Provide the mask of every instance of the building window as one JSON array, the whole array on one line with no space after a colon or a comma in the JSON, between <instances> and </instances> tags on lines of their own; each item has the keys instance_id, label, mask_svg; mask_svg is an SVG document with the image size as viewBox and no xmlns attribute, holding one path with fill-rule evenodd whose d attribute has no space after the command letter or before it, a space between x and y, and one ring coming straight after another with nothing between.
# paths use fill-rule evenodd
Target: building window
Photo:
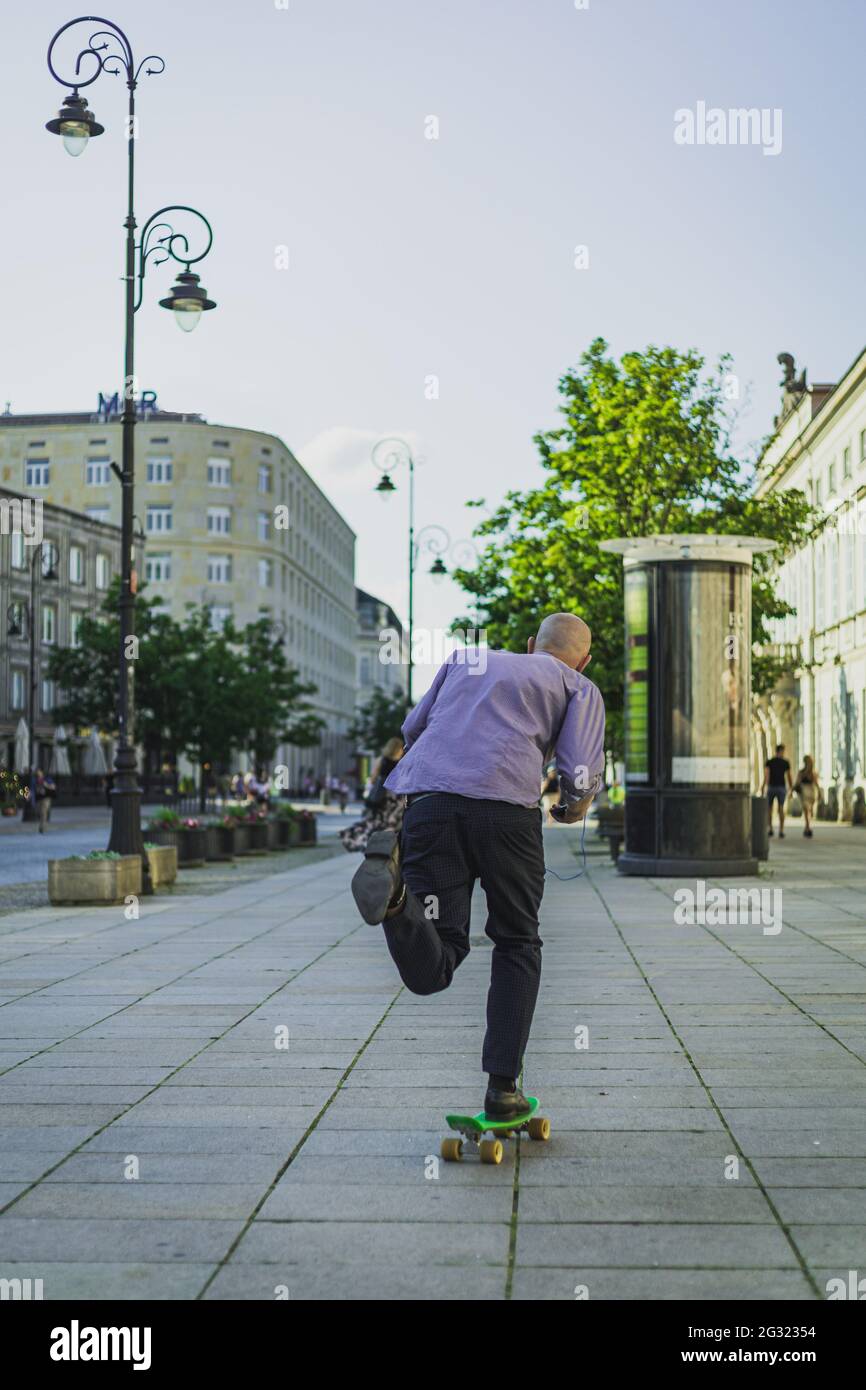
<instances>
[{"instance_id":1,"label":"building window","mask_svg":"<svg viewBox=\"0 0 866 1390\"><path fill-rule=\"evenodd\" d=\"M106 457L87 459L85 473L86 486L108 486L111 477L110 460Z\"/></svg>"},{"instance_id":2,"label":"building window","mask_svg":"<svg viewBox=\"0 0 866 1390\"><path fill-rule=\"evenodd\" d=\"M814 502L816 506L820 506L822 503L822 488L820 479L816 478L813 485L814 493Z\"/></svg>"},{"instance_id":3,"label":"building window","mask_svg":"<svg viewBox=\"0 0 866 1390\"><path fill-rule=\"evenodd\" d=\"M860 432L860 463L862 464L866 463L866 428Z\"/></svg>"},{"instance_id":4,"label":"building window","mask_svg":"<svg viewBox=\"0 0 866 1390\"><path fill-rule=\"evenodd\" d=\"M827 480L827 485L828 497L833 495L836 490L836 473L835 460L828 465Z\"/></svg>"},{"instance_id":5,"label":"building window","mask_svg":"<svg viewBox=\"0 0 866 1390\"><path fill-rule=\"evenodd\" d=\"M41 611L41 625L42 643L51 645L55 643L56 639L56 625L57 619L56 608L50 604L43 604Z\"/></svg>"},{"instance_id":6,"label":"building window","mask_svg":"<svg viewBox=\"0 0 866 1390\"><path fill-rule=\"evenodd\" d=\"M842 476L846 479L851 477L851 451L850 447L844 447L842 454Z\"/></svg>"},{"instance_id":7,"label":"building window","mask_svg":"<svg viewBox=\"0 0 866 1390\"><path fill-rule=\"evenodd\" d=\"M258 579L259 587L266 588L272 587L273 581L273 567L271 559L259 559L258 564Z\"/></svg>"},{"instance_id":8,"label":"building window","mask_svg":"<svg viewBox=\"0 0 866 1390\"><path fill-rule=\"evenodd\" d=\"M270 515L266 512L259 512L257 519L257 536L259 541L268 541L270 537Z\"/></svg>"},{"instance_id":9,"label":"building window","mask_svg":"<svg viewBox=\"0 0 866 1390\"><path fill-rule=\"evenodd\" d=\"M25 487L34 489L45 488L49 486L50 478L50 464L48 458L28 459L25 464Z\"/></svg>"},{"instance_id":10,"label":"building window","mask_svg":"<svg viewBox=\"0 0 866 1390\"><path fill-rule=\"evenodd\" d=\"M832 625L838 621L839 595L839 545L838 534L831 534L828 539L828 552L829 568L828 581L829 591L828 616L829 624Z\"/></svg>"},{"instance_id":11,"label":"building window","mask_svg":"<svg viewBox=\"0 0 866 1390\"><path fill-rule=\"evenodd\" d=\"M26 567L25 556L25 547L23 533L16 531L11 534L11 566L15 569L23 569Z\"/></svg>"},{"instance_id":12,"label":"building window","mask_svg":"<svg viewBox=\"0 0 866 1390\"><path fill-rule=\"evenodd\" d=\"M85 509L86 516L91 520L107 524L110 520L110 506L90 506Z\"/></svg>"},{"instance_id":13,"label":"building window","mask_svg":"<svg viewBox=\"0 0 866 1390\"><path fill-rule=\"evenodd\" d=\"M171 555L167 553L158 554L154 552L145 558L145 577L148 582L157 583L168 582L171 578Z\"/></svg>"},{"instance_id":14,"label":"building window","mask_svg":"<svg viewBox=\"0 0 866 1390\"><path fill-rule=\"evenodd\" d=\"M816 629L819 633L826 627L825 616L826 584L826 558L824 545L819 543L816 547L815 554L815 613Z\"/></svg>"},{"instance_id":15,"label":"building window","mask_svg":"<svg viewBox=\"0 0 866 1390\"><path fill-rule=\"evenodd\" d=\"M75 545L71 545L69 552L69 579L71 583L80 584L84 583L84 553L82 547Z\"/></svg>"},{"instance_id":16,"label":"building window","mask_svg":"<svg viewBox=\"0 0 866 1390\"><path fill-rule=\"evenodd\" d=\"M26 695L26 674L24 670L13 668L11 675L10 692L10 705L13 710L24 710Z\"/></svg>"},{"instance_id":17,"label":"building window","mask_svg":"<svg viewBox=\"0 0 866 1390\"><path fill-rule=\"evenodd\" d=\"M146 530L150 533L164 533L172 531L172 507L168 505L148 505L146 511Z\"/></svg>"},{"instance_id":18,"label":"building window","mask_svg":"<svg viewBox=\"0 0 866 1390\"><path fill-rule=\"evenodd\" d=\"M97 589L104 590L109 587L110 577L110 571L109 560L107 556L103 554L96 555L95 570L95 582Z\"/></svg>"},{"instance_id":19,"label":"building window","mask_svg":"<svg viewBox=\"0 0 866 1390\"><path fill-rule=\"evenodd\" d=\"M161 457L152 457L147 459L146 470L147 483L158 485L170 484L173 480L173 462L171 458Z\"/></svg>"},{"instance_id":20,"label":"building window","mask_svg":"<svg viewBox=\"0 0 866 1390\"><path fill-rule=\"evenodd\" d=\"M272 471L270 466L266 464L261 464L258 468L258 491L262 494L270 494L272 485Z\"/></svg>"},{"instance_id":21,"label":"building window","mask_svg":"<svg viewBox=\"0 0 866 1390\"><path fill-rule=\"evenodd\" d=\"M208 484L215 487L228 487L231 483L231 460L223 458L209 458L207 464L207 476Z\"/></svg>"},{"instance_id":22,"label":"building window","mask_svg":"<svg viewBox=\"0 0 866 1390\"><path fill-rule=\"evenodd\" d=\"M207 574L208 582L223 584L230 584L232 577L232 564L231 557L227 555L209 555L207 562Z\"/></svg>"},{"instance_id":23,"label":"building window","mask_svg":"<svg viewBox=\"0 0 866 1390\"><path fill-rule=\"evenodd\" d=\"M209 534L218 534L227 535L231 533L231 509L227 507L210 506L207 510L207 530Z\"/></svg>"},{"instance_id":24,"label":"building window","mask_svg":"<svg viewBox=\"0 0 866 1390\"><path fill-rule=\"evenodd\" d=\"M231 608L227 606L211 606L209 612L211 631L221 631L225 626L231 617Z\"/></svg>"},{"instance_id":25,"label":"building window","mask_svg":"<svg viewBox=\"0 0 866 1390\"><path fill-rule=\"evenodd\" d=\"M82 619L84 615L81 611L74 610L70 612L70 646L78 649L81 645L80 630Z\"/></svg>"},{"instance_id":26,"label":"building window","mask_svg":"<svg viewBox=\"0 0 866 1390\"><path fill-rule=\"evenodd\" d=\"M851 527L842 537L840 542L843 548L844 582L844 606L843 617L853 616L856 607L855 600L855 553L856 531L856 514L853 507L850 512Z\"/></svg>"},{"instance_id":27,"label":"building window","mask_svg":"<svg viewBox=\"0 0 866 1390\"><path fill-rule=\"evenodd\" d=\"M57 695L56 684L52 679L44 678L41 683L41 706L43 714L50 715L54 708L57 702Z\"/></svg>"}]
</instances>

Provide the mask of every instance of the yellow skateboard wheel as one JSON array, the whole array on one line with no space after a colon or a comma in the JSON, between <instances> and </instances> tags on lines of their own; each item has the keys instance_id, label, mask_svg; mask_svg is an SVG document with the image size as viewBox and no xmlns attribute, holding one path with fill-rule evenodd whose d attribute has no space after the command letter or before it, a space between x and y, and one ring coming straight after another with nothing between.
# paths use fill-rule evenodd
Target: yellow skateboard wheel
<instances>
[{"instance_id":1,"label":"yellow skateboard wheel","mask_svg":"<svg viewBox=\"0 0 866 1390\"><path fill-rule=\"evenodd\" d=\"M457 1137L447 1137L442 1139L440 1149L441 1156L444 1161L457 1161L462 1158L463 1148L463 1142L461 1138Z\"/></svg>"},{"instance_id":2,"label":"yellow skateboard wheel","mask_svg":"<svg viewBox=\"0 0 866 1390\"><path fill-rule=\"evenodd\" d=\"M482 1163L495 1164L500 1164L503 1156L503 1145L499 1139L482 1139L479 1146L480 1159Z\"/></svg>"},{"instance_id":3,"label":"yellow skateboard wheel","mask_svg":"<svg viewBox=\"0 0 866 1390\"><path fill-rule=\"evenodd\" d=\"M550 1136L550 1122L547 1117L533 1116L529 1122L528 1128L530 1139L537 1141L547 1141Z\"/></svg>"}]
</instances>

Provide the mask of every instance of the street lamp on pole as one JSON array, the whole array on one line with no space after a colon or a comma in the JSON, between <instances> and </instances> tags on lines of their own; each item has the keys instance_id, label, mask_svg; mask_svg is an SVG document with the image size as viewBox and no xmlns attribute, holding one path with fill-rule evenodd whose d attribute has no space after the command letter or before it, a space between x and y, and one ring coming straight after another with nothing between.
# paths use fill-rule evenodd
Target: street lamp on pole
<instances>
[{"instance_id":1,"label":"street lamp on pole","mask_svg":"<svg viewBox=\"0 0 866 1390\"><path fill-rule=\"evenodd\" d=\"M216 307L190 267L203 259L211 248L213 232L206 218L195 209L182 204L163 207L146 221L137 242L134 202L134 159L136 135L135 94L140 74L157 75L165 71L164 59L150 54L136 64L130 41L119 26L99 16L82 16L68 22L52 37L47 57L49 71L60 85L71 90L55 118L45 128L61 137L68 154L78 158L90 141L104 132L80 91L104 73L125 75L128 94L127 129L127 215L125 221L125 329L122 427L122 468L112 465L122 487L120 633L118 696L118 738L111 803L112 819L109 849L122 854L136 854L142 859L144 892L151 891L147 859L143 847L140 819L141 790L138 784L134 724L134 689L131 666L134 649L134 610L137 579L134 563L134 430L136 423L134 359L134 315L142 303L144 279L149 259L156 265L172 259L182 267L168 296L159 303L174 312L177 323L187 331L196 326L203 312ZM76 56L73 81L60 76L54 65L54 48L63 35L78 25L97 26ZM186 232L176 230L166 216L177 213L194 217L206 230L204 250L192 256Z\"/></svg>"},{"instance_id":2,"label":"street lamp on pole","mask_svg":"<svg viewBox=\"0 0 866 1390\"><path fill-rule=\"evenodd\" d=\"M425 526L416 535L414 509L414 470L417 462L405 440L398 437L387 437L378 441L372 450L372 462L382 475L374 491L385 501L398 490L391 475L405 463L409 472L408 589L408 632L407 703L412 705L414 660L413 654L414 626L414 576L422 553L426 552L435 556L428 572L435 582L440 583L449 573L442 556L448 555L456 568L477 559L477 549L472 541L460 541L453 543L446 529L435 524Z\"/></svg>"}]
</instances>

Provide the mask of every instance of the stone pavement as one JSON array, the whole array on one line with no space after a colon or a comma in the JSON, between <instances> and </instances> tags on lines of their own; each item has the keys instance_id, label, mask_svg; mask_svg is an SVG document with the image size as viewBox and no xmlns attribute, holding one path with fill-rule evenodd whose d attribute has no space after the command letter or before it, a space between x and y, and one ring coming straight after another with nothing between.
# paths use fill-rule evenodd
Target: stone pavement
<instances>
[{"instance_id":1,"label":"stone pavement","mask_svg":"<svg viewBox=\"0 0 866 1390\"><path fill-rule=\"evenodd\" d=\"M509 1144L501 1167L436 1162L445 1109L478 1109L482 1094L479 1060L490 949L479 901L471 952L447 994L417 999L401 988L378 930L360 924L348 891L355 857L308 865L209 897L147 900L137 922L117 910L34 910L0 919L0 1279L43 1279L44 1298L129 1299L573 1299L583 1286L591 1299L812 1299L825 1296L826 1279L866 1271L866 863L862 830L820 826L809 845L795 832L775 844L766 888L781 888L783 927L775 936L755 925L677 925L673 895L683 881L623 879L596 853L585 877L567 883L549 877L543 912L546 969L524 1077L553 1123L551 1143ZM575 873L574 831L547 831L548 862L560 875Z\"/></svg>"}]
</instances>

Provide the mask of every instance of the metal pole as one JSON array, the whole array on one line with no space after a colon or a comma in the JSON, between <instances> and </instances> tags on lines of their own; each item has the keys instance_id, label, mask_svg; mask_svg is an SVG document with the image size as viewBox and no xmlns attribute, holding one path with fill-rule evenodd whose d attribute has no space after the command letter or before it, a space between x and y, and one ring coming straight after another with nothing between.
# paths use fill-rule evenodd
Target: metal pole
<instances>
[{"instance_id":1,"label":"metal pole","mask_svg":"<svg viewBox=\"0 0 866 1390\"><path fill-rule=\"evenodd\" d=\"M134 171L135 77L129 71L127 215L126 219L124 401L121 420L122 442L121 592L119 606L120 642L118 676L118 717L119 735L114 764L114 782L111 798L112 823L108 848L121 854L139 856L142 861L142 889L147 895L153 891L142 837L140 812L141 792L137 777L137 762L134 741L134 678L131 651L135 628L133 581L134 467L134 433L136 422L134 363L135 263Z\"/></svg>"}]
</instances>

